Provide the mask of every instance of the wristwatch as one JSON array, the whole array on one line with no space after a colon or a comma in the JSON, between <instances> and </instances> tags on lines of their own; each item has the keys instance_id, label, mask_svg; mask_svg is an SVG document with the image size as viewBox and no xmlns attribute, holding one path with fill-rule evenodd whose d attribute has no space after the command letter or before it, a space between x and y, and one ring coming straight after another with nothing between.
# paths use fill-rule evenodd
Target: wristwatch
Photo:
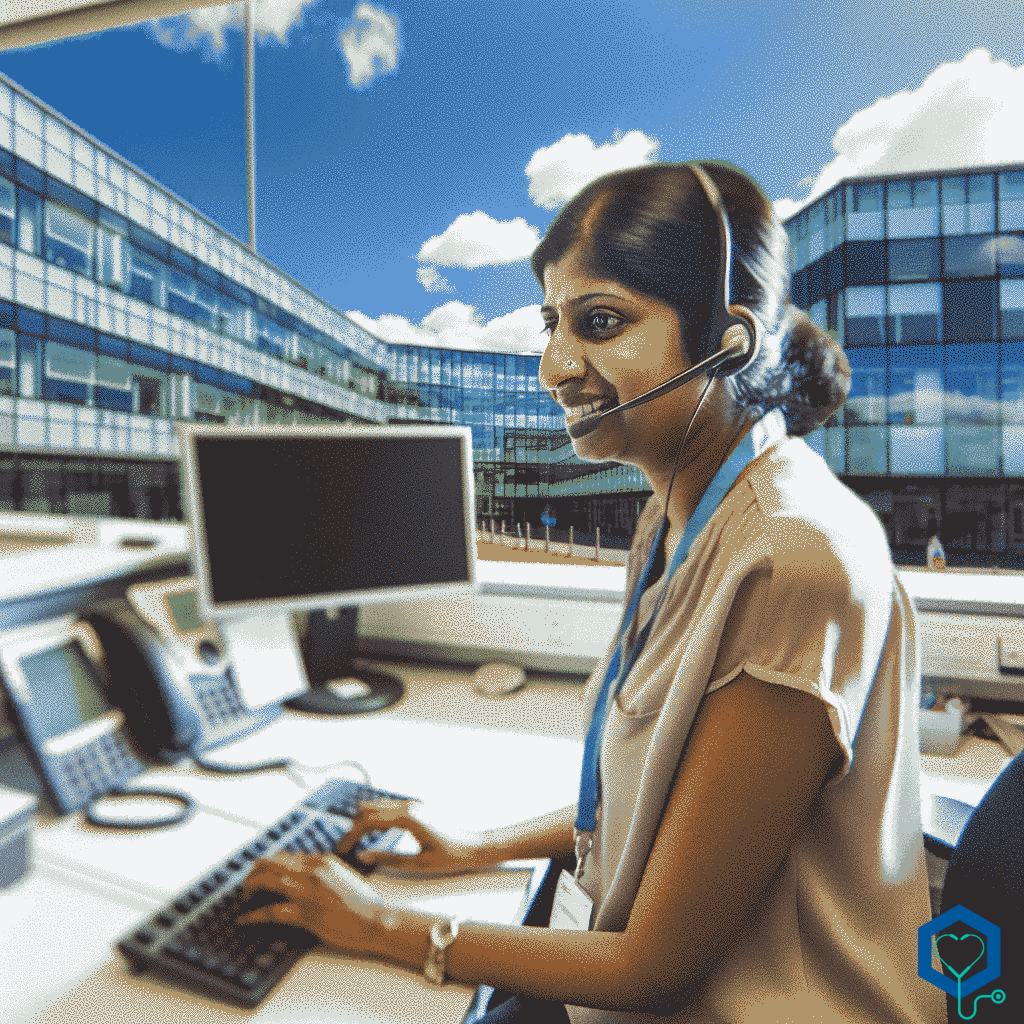
<instances>
[{"instance_id":1,"label":"wristwatch","mask_svg":"<svg viewBox=\"0 0 1024 1024\"><path fill-rule=\"evenodd\" d=\"M457 938L459 923L456 919L441 918L433 923L430 934L431 942L431 947L427 955L424 971L424 977L426 981L435 986L442 986L445 982L445 951Z\"/></svg>"}]
</instances>

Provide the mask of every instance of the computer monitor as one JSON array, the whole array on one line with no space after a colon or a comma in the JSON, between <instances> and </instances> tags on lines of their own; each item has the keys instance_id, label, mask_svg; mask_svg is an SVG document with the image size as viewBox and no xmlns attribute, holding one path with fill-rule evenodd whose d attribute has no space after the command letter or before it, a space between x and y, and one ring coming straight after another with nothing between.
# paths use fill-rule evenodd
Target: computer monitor
<instances>
[{"instance_id":1,"label":"computer monitor","mask_svg":"<svg viewBox=\"0 0 1024 1024\"><path fill-rule=\"evenodd\" d=\"M344 425L233 427L192 423L179 429L184 493L191 528L200 606L204 614L220 622L238 671L251 654L255 672L265 672L273 630L278 645L291 633L284 624L292 611L346 608L366 603L470 591L476 587L473 479L471 433L468 427L412 425L373 427ZM316 711L366 710L398 698L394 684L381 674L351 673L364 682L359 700L337 699L336 692L304 694L288 703Z\"/></svg>"}]
</instances>

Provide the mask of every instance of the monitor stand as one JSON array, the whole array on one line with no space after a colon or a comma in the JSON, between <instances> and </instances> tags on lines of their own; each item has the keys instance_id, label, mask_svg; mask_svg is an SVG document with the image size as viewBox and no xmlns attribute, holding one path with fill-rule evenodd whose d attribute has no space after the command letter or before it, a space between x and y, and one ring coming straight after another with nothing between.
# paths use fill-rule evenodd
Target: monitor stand
<instances>
[{"instance_id":1,"label":"monitor stand","mask_svg":"<svg viewBox=\"0 0 1024 1024\"><path fill-rule=\"evenodd\" d=\"M306 633L300 645L310 689L287 700L284 705L292 709L311 713L340 715L363 714L383 709L400 700L404 693L404 684L396 677L388 673L355 668L352 658L358 609L354 606L330 612L317 610L310 613Z\"/></svg>"}]
</instances>

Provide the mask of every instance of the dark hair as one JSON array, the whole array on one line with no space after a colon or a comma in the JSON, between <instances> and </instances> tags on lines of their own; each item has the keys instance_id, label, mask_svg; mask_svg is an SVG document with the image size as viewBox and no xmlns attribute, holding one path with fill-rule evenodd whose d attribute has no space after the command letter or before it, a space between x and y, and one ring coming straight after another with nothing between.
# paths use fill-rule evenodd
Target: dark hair
<instances>
[{"instance_id":1,"label":"dark hair","mask_svg":"<svg viewBox=\"0 0 1024 1024\"><path fill-rule=\"evenodd\" d=\"M579 244L585 265L594 273L664 302L678 310L685 352L692 364L715 353L720 339L707 336L718 298L719 220L694 173L684 164L660 163L607 174L585 187L557 215L530 259L533 272L543 286L543 269ZM824 422L843 405L850 388L850 367L839 344L789 303L788 238L770 203L756 182L737 167L720 161L700 163L715 183L727 213L732 238L731 301L747 307L765 327L765 339L757 358L746 370L725 379L736 403L762 414L781 407L790 434L800 437Z\"/></svg>"}]
</instances>

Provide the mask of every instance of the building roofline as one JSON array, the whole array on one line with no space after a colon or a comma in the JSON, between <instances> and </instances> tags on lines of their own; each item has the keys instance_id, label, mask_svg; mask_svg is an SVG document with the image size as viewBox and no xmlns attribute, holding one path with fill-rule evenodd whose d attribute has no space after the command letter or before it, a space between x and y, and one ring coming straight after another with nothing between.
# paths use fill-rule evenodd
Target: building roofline
<instances>
[{"instance_id":1,"label":"building roofline","mask_svg":"<svg viewBox=\"0 0 1024 1024\"><path fill-rule=\"evenodd\" d=\"M37 105L48 114L78 133L90 143L175 201L180 204L219 234L236 243L249 256L257 260L301 290L317 302L375 340L390 344L350 318L347 313L332 306L306 286L259 254L254 252L243 242L159 181L70 120L64 115L17 83L0 70L0 81Z\"/></svg>"},{"instance_id":2,"label":"building roofline","mask_svg":"<svg viewBox=\"0 0 1024 1024\"><path fill-rule=\"evenodd\" d=\"M782 221L783 226L817 203L830 195L836 190L844 187L849 184L857 184L867 182L912 179L934 177L949 177L977 173L1005 173L1009 171L1024 171L1024 162L1012 162L1003 164L977 165L955 168L941 168L850 176L841 179L824 192L812 199L804 200L799 208Z\"/></svg>"}]
</instances>

